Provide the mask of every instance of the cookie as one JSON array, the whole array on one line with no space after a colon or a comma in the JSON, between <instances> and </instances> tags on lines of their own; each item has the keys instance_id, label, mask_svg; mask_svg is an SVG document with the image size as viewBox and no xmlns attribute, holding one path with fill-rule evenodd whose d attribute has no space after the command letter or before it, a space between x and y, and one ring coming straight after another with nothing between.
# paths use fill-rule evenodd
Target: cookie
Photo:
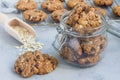
<instances>
[{"instance_id":1,"label":"cookie","mask_svg":"<svg viewBox=\"0 0 120 80\"><path fill-rule=\"evenodd\" d=\"M46 54L42 54L40 53L42 52L38 51L33 52L29 51L25 53L18 58L15 63L14 67L14 71L19 74L23 77L30 77L35 74L46 74L54 70L56 67L58 63L57 59L53 57Z\"/></svg>"},{"instance_id":2,"label":"cookie","mask_svg":"<svg viewBox=\"0 0 120 80\"><path fill-rule=\"evenodd\" d=\"M42 75L44 74L47 74L54 70L58 64L58 63L57 59L53 57L48 55L49 54L42 54L42 55L44 59L43 63L42 64L38 66L39 72L37 73Z\"/></svg>"},{"instance_id":3,"label":"cookie","mask_svg":"<svg viewBox=\"0 0 120 80\"><path fill-rule=\"evenodd\" d=\"M42 8L48 11L52 12L56 10L59 10L64 8L63 5L64 4L60 1L56 0L49 0L44 2L41 4L41 6Z\"/></svg>"},{"instance_id":4,"label":"cookie","mask_svg":"<svg viewBox=\"0 0 120 80\"><path fill-rule=\"evenodd\" d=\"M33 22L37 22L44 21L45 20L47 16L46 13L41 10L37 10L35 9L33 10L27 10L23 12L23 16L25 20Z\"/></svg>"},{"instance_id":5,"label":"cookie","mask_svg":"<svg viewBox=\"0 0 120 80\"><path fill-rule=\"evenodd\" d=\"M68 2L66 3L69 8L73 8L80 2L84 2L84 0L68 0Z\"/></svg>"},{"instance_id":6,"label":"cookie","mask_svg":"<svg viewBox=\"0 0 120 80\"><path fill-rule=\"evenodd\" d=\"M16 62L14 66L14 68L15 72L19 74L23 77L29 77L37 73L38 73L39 70L37 69L36 64L36 59L39 59L39 61L43 61L43 58L41 54L36 52L34 53L30 51L28 52L27 52L19 57Z\"/></svg>"},{"instance_id":7,"label":"cookie","mask_svg":"<svg viewBox=\"0 0 120 80\"><path fill-rule=\"evenodd\" d=\"M112 5L114 0L94 0L94 4L98 5L99 6L111 6Z\"/></svg>"},{"instance_id":8,"label":"cookie","mask_svg":"<svg viewBox=\"0 0 120 80\"><path fill-rule=\"evenodd\" d=\"M91 5L90 10L95 11L101 14L105 17L107 15L107 11L106 10L99 7L93 6L92 7Z\"/></svg>"},{"instance_id":9,"label":"cookie","mask_svg":"<svg viewBox=\"0 0 120 80\"><path fill-rule=\"evenodd\" d=\"M83 2L79 3L74 7L75 8L71 10L67 21L66 24L69 24L67 25L72 26L74 21L75 20L77 21L79 18L79 14L89 7L89 5L87 3ZM73 19L74 17L75 19Z\"/></svg>"},{"instance_id":10,"label":"cookie","mask_svg":"<svg viewBox=\"0 0 120 80\"><path fill-rule=\"evenodd\" d=\"M51 15L52 19L56 22L60 22L60 21L62 14L63 14L68 10L64 9L60 9L62 10L58 10L54 11Z\"/></svg>"},{"instance_id":11,"label":"cookie","mask_svg":"<svg viewBox=\"0 0 120 80\"><path fill-rule=\"evenodd\" d=\"M69 61L76 62L77 62L77 61L82 55L82 49L80 44L78 40L79 39L73 38L72 39L69 35L67 38L69 40L66 40L65 44L62 46L60 54L63 58Z\"/></svg>"},{"instance_id":12,"label":"cookie","mask_svg":"<svg viewBox=\"0 0 120 80\"><path fill-rule=\"evenodd\" d=\"M90 56L98 55L102 52L106 45L106 40L105 36L97 36L93 38L89 38L81 39L81 45L83 52L83 54L86 54Z\"/></svg>"},{"instance_id":13,"label":"cookie","mask_svg":"<svg viewBox=\"0 0 120 80\"><path fill-rule=\"evenodd\" d=\"M112 10L112 11L116 16L120 16L120 6L114 6Z\"/></svg>"},{"instance_id":14,"label":"cookie","mask_svg":"<svg viewBox=\"0 0 120 80\"><path fill-rule=\"evenodd\" d=\"M20 10L24 10L22 11L27 10L36 9L37 7L37 3L33 0L19 0L16 4L16 8Z\"/></svg>"},{"instance_id":15,"label":"cookie","mask_svg":"<svg viewBox=\"0 0 120 80\"><path fill-rule=\"evenodd\" d=\"M101 16L96 13L92 11L88 11L90 12L83 12L79 14L76 13L69 17L67 21L67 24L71 26L73 28L73 32L74 31L80 34L81 35L90 35L97 31L99 28L100 25L101 27L102 22L100 17Z\"/></svg>"},{"instance_id":16,"label":"cookie","mask_svg":"<svg viewBox=\"0 0 120 80\"><path fill-rule=\"evenodd\" d=\"M80 65L88 65L86 64L90 65L91 63L91 65L96 63L99 62L100 58L100 56L98 55L94 56L85 58L79 59L78 62Z\"/></svg>"}]
</instances>

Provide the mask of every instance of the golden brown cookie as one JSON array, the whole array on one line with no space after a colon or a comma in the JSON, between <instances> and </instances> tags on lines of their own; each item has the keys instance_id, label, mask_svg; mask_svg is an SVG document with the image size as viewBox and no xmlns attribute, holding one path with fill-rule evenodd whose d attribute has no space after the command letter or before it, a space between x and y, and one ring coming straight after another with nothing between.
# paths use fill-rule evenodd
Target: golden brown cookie
<instances>
[{"instance_id":1,"label":"golden brown cookie","mask_svg":"<svg viewBox=\"0 0 120 80\"><path fill-rule=\"evenodd\" d=\"M104 16L108 15L107 14L107 11L106 10L99 7L93 6L92 7L91 5L90 10L99 12L101 14Z\"/></svg>"},{"instance_id":2,"label":"golden brown cookie","mask_svg":"<svg viewBox=\"0 0 120 80\"><path fill-rule=\"evenodd\" d=\"M36 60L43 61L44 60L42 56L42 54L36 52L34 53L30 51L28 52L27 52L19 57L16 62L14 66L14 68L15 72L19 74L23 77L29 77L39 72L38 71L38 70L36 66Z\"/></svg>"},{"instance_id":3,"label":"golden brown cookie","mask_svg":"<svg viewBox=\"0 0 120 80\"><path fill-rule=\"evenodd\" d=\"M33 22L37 22L44 21L45 20L47 16L46 13L41 10L37 10L35 9L33 10L27 10L23 12L23 16L25 20Z\"/></svg>"},{"instance_id":4,"label":"golden brown cookie","mask_svg":"<svg viewBox=\"0 0 120 80\"><path fill-rule=\"evenodd\" d=\"M95 55L97 56L93 56L84 58L79 59L78 62L80 65L94 64L98 62L99 62L100 58L100 56L99 55Z\"/></svg>"},{"instance_id":5,"label":"golden brown cookie","mask_svg":"<svg viewBox=\"0 0 120 80\"><path fill-rule=\"evenodd\" d=\"M98 5L99 6L111 6L112 5L114 0L94 0L94 4Z\"/></svg>"},{"instance_id":6,"label":"golden brown cookie","mask_svg":"<svg viewBox=\"0 0 120 80\"><path fill-rule=\"evenodd\" d=\"M78 58L80 58L82 54L82 48L81 47L77 47L79 48L75 51L71 48L67 47L69 46L64 45L61 50L61 53L60 54L62 58L67 60L70 61L75 62L76 61L77 63ZM79 46L80 46L80 45L79 44Z\"/></svg>"},{"instance_id":7,"label":"golden brown cookie","mask_svg":"<svg viewBox=\"0 0 120 80\"><path fill-rule=\"evenodd\" d=\"M63 58L69 61L76 62L74 61L78 62L77 61L82 55L82 49L80 44L78 40L79 39L74 38L70 36L68 36L66 41L64 45L62 46L60 54Z\"/></svg>"},{"instance_id":8,"label":"golden brown cookie","mask_svg":"<svg viewBox=\"0 0 120 80\"><path fill-rule=\"evenodd\" d=\"M64 8L63 5L64 4L60 1L56 0L48 0L46 1L41 4L42 8L48 11L52 12L56 10L59 10Z\"/></svg>"},{"instance_id":9,"label":"golden brown cookie","mask_svg":"<svg viewBox=\"0 0 120 80\"><path fill-rule=\"evenodd\" d=\"M56 22L60 22L60 21L62 14L63 14L68 10L64 9L60 9L62 10L58 10L54 11L51 15L52 19Z\"/></svg>"},{"instance_id":10,"label":"golden brown cookie","mask_svg":"<svg viewBox=\"0 0 120 80\"><path fill-rule=\"evenodd\" d=\"M44 60L41 65L38 66L39 71L38 74L42 74L41 75L50 73L52 71L57 67L58 63L57 59L53 57L48 55L49 54L42 54L42 55L44 59Z\"/></svg>"},{"instance_id":11,"label":"golden brown cookie","mask_svg":"<svg viewBox=\"0 0 120 80\"><path fill-rule=\"evenodd\" d=\"M120 6L114 6L112 10L112 11L116 16L120 16Z\"/></svg>"},{"instance_id":12,"label":"golden brown cookie","mask_svg":"<svg viewBox=\"0 0 120 80\"><path fill-rule=\"evenodd\" d=\"M16 8L20 10L29 10L37 8L37 3L33 0L19 0L16 4Z\"/></svg>"},{"instance_id":13,"label":"golden brown cookie","mask_svg":"<svg viewBox=\"0 0 120 80\"><path fill-rule=\"evenodd\" d=\"M68 0L67 5L69 8L73 8L80 2L84 2L84 0Z\"/></svg>"},{"instance_id":14,"label":"golden brown cookie","mask_svg":"<svg viewBox=\"0 0 120 80\"><path fill-rule=\"evenodd\" d=\"M72 9L69 15L69 17L66 23L71 26L73 25L74 20L76 20L76 22L79 18L79 14L84 11L84 9L90 8L89 7L89 5L87 3L83 2L79 3L73 8L75 9ZM73 19L74 18L76 19Z\"/></svg>"},{"instance_id":15,"label":"golden brown cookie","mask_svg":"<svg viewBox=\"0 0 120 80\"><path fill-rule=\"evenodd\" d=\"M19 74L23 77L29 77L35 74L46 74L54 70L56 67L58 63L57 59L53 57L46 54L41 54L41 52L37 51L33 52L29 51L25 53L18 58L15 63L14 67L14 71Z\"/></svg>"},{"instance_id":16,"label":"golden brown cookie","mask_svg":"<svg viewBox=\"0 0 120 80\"><path fill-rule=\"evenodd\" d=\"M76 13L70 16L69 17L67 21L67 24L70 25L73 29L75 31L81 34L82 35L89 35L93 33L97 30L98 30L99 26L101 26L102 22L100 17L101 16L96 13L92 11L87 12L85 11L83 12L79 13L81 14Z\"/></svg>"},{"instance_id":17,"label":"golden brown cookie","mask_svg":"<svg viewBox=\"0 0 120 80\"><path fill-rule=\"evenodd\" d=\"M106 38L105 37L107 36L97 36L93 38L92 37L90 38L81 39L81 46L83 51L83 55L85 52L85 54L90 55L99 55L101 52L101 50L102 52L106 45Z\"/></svg>"}]
</instances>

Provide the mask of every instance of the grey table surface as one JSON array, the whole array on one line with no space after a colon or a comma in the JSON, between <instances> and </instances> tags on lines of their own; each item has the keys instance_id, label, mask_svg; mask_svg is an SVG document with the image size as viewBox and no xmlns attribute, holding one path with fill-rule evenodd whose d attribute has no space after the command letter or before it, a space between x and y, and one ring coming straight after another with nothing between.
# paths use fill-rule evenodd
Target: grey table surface
<instances>
[{"instance_id":1,"label":"grey table surface","mask_svg":"<svg viewBox=\"0 0 120 80\"><path fill-rule=\"evenodd\" d=\"M35 75L29 78L23 78L14 72L13 68L14 66L14 64L19 55L19 50L14 47L15 46L21 45L18 41L13 38L8 34L5 32L4 27L3 25L0 25L0 80L120 80L120 38L118 38L108 33L108 44L106 49L103 54L105 54L103 59L96 65L92 67L86 68L81 68L70 65L66 63L61 59L59 55L55 54L57 53L51 45L55 38L56 33L57 35L56 27L45 26L41 26L33 27L35 30L37 34L37 41L41 42L45 44L43 49L41 51L45 53L49 53L50 55L54 56L58 59L59 63L57 68L52 72L48 74L44 75Z\"/></svg>"}]
</instances>

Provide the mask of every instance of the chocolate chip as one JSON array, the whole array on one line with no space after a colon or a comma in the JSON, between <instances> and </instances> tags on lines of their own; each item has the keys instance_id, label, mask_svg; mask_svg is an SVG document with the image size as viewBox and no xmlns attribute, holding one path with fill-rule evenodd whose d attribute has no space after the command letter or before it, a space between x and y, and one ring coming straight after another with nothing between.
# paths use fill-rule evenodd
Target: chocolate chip
<instances>
[{"instance_id":1,"label":"chocolate chip","mask_svg":"<svg viewBox=\"0 0 120 80\"><path fill-rule=\"evenodd\" d=\"M27 62L30 62L28 61L30 60L26 59Z\"/></svg>"},{"instance_id":2,"label":"chocolate chip","mask_svg":"<svg viewBox=\"0 0 120 80\"><path fill-rule=\"evenodd\" d=\"M42 17L44 15L40 14L39 17Z\"/></svg>"},{"instance_id":3,"label":"chocolate chip","mask_svg":"<svg viewBox=\"0 0 120 80\"><path fill-rule=\"evenodd\" d=\"M18 68L18 71L21 75L22 71L21 68Z\"/></svg>"},{"instance_id":4,"label":"chocolate chip","mask_svg":"<svg viewBox=\"0 0 120 80\"><path fill-rule=\"evenodd\" d=\"M95 52L96 49L92 47L91 50L93 52Z\"/></svg>"},{"instance_id":5,"label":"chocolate chip","mask_svg":"<svg viewBox=\"0 0 120 80\"><path fill-rule=\"evenodd\" d=\"M33 68L29 71L33 72L34 70L34 68Z\"/></svg>"},{"instance_id":6,"label":"chocolate chip","mask_svg":"<svg viewBox=\"0 0 120 80\"><path fill-rule=\"evenodd\" d=\"M38 55L35 57L38 59L40 59L40 56Z\"/></svg>"},{"instance_id":7,"label":"chocolate chip","mask_svg":"<svg viewBox=\"0 0 120 80\"><path fill-rule=\"evenodd\" d=\"M100 49L104 49L102 48L104 47L102 43L100 46Z\"/></svg>"},{"instance_id":8,"label":"chocolate chip","mask_svg":"<svg viewBox=\"0 0 120 80\"><path fill-rule=\"evenodd\" d=\"M80 58L84 58L88 57L88 53L83 52L83 53Z\"/></svg>"},{"instance_id":9,"label":"chocolate chip","mask_svg":"<svg viewBox=\"0 0 120 80\"><path fill-rule=\"evenodd\" d=\"M38 67L40 65L37 63L36 62L35 67Z\"/></svg>"}]
</instances>

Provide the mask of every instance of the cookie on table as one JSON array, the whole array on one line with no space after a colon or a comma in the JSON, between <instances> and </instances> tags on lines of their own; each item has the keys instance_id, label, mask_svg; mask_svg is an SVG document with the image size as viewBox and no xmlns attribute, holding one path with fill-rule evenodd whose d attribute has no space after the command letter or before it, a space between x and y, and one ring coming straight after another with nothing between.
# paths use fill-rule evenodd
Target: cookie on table
<instances>
[{"instance_id":1,"label":"cookie on table","mask_svg":"<svg viewBox=\"0 0 120 80\"><path fill-rule=\"evenodd\" d=\"M23 16L25 20L33 22L37 22L44 21L46 19L47 15L44 11L40 10L33 9L35 10L27 10L23 12Z\"/></svg>"},{"instance_id":2,"label":"cookie on table","mask_svg":"<svg viewBox=\"0 0 120 80\"><path fill-rule=\"evenodd\" d=\"M116 16L120 16L120 6L114 6L112 10L112 11Z\"/></svg>"},{"instance_id":3,"label":"cookie on table","mask_svg":"<svg viewBox=\"0 0 120 80\"><path fill-rule=\"evenodd\" d=\"M63 14L68 10L64 9L60 9L62 10L58 10L54 11L51 15L52 19L56 22L60 22L60 21L62 14Z\"/></svg>"},{"instance_id":4,"label":"cookie on table","mask_svg":"<svg viewBox=\"0 0 120 80\"><path fill-rule=\"evenodd\" d=\"M114 0L94 0L94 4L98 5L99 6L111 6L112 5Z\"/></svg>"},{"instance_id":5,"label":"cookie on table","mask_svg":"<svg viewBox=\"0 0 120 80\"><path fill-rule=\"evenodd\" d=\"M80 58L78 61L79 64L84 65L89 64L93 64L97 62L99 62L100 58L100 56L98 55L94 56L92 56L84 58Z\"/></svg>"},{"instance_id":6,"label":"cookie on table","mask_svg":"<svg viewBox=\"0 0 120 80\"><path fill-rule=\"evenodd\" d=\"M41 65L38 66L39 72L36 74L44 75L42 74L47 74L51 72L57 67L58 63L57 59L53 57L48 55L49 54L42 54L42 55L44 59L44 60Z\"/></svg>"},{"instance_id":7,"label":"cookie on table","mask_svg":"<svg viewBox=\"0 0 120 80\"><path fill-rule=\"evenodd\" d=\"M41 54L41 52L39 51L34 51L36 52L27 51L29 52L25 52L23 55L19 56L19 57L16 61L14 65L14 71L23 77L30 77L35 74L47 74L54 70L56 67L58 63L57 59L53 57L48 55L49 54Z\"/></svg>"},{"instance_id":8,"label":"cookie on table","mask_svg":"<svg viewBox=\"0 0 120 80\"><path fill-rule=\"evenodd\" d=\"M56 10L59 10L64 8L64 6L62 2L57 0L47 0L41 4L41 7L46 10L52 12Z\"/></svg>"},{"instance_id":9,"label":"cookie on table","mask_svg":"<svg viewBox=\"0 0 120 80\"><path fill-rule=\"evenodd\" d=\"M107 14L107 11L106 10L99 7L93 6L92 7L91 5L90 10L99 12L100 13L104 16L108 15Z\"/></svg>"},{"instance_id":10,"label":"cookie on table","mask_svg":"<svg viewBox=\"0 0 120 80\"><path fill-rule=\"evenodd\" d=\"M34 53L30 51L27 52L19 57L16 62L14 66L14 71L19 74L23 77L31 77L33 75L38 73L39 71L37 67L36 68L37 63L36 65L36 60L43 61L43 59L42 54L41 54L37 52Z\"/></svg>"},{"instance_id":11,"label":"cookie on table","mask_svg":"<svg viewBox=\"0 0 120 80\"><path fill-rule=\"evenodd\" d=\"M78 4L80 2L84 2L84 0L68 0L67 5L69 8L74 8L76 4Z\"/></svg>"},{"instance_id":12,"label":"cookie on table","mask_svg":"<svg viewBox=\"0 0 120 80\"><path fill-rule=\"evenodd\" d=\"M37 7L37 3L33 0L19 0L16 4L16 8L20 10L24 10L22 11L27 10L36 9Z\"/></svg>"}]
</instances>

